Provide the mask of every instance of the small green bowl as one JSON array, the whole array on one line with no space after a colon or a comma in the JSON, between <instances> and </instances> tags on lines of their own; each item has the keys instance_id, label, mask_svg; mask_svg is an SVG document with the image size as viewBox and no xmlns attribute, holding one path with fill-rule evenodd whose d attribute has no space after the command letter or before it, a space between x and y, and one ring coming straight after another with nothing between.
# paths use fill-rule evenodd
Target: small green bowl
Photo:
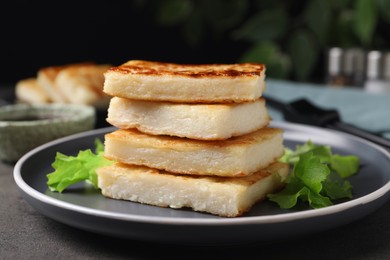
<instances>
[{"instance_id":1,"label":"small green bowl","mask_svg":"<svg viewBox=\"0 0 390 260\"><path fill-rule=\"evenodd\" d=\"M34 105L26 104L14 104L0 107L0 160L13 163L15 162L27 152L40 145L61 137L93 129L96 121L96 113L93 107L84 105L62 104L38 104Z\"/></svg>"}]
</instances>

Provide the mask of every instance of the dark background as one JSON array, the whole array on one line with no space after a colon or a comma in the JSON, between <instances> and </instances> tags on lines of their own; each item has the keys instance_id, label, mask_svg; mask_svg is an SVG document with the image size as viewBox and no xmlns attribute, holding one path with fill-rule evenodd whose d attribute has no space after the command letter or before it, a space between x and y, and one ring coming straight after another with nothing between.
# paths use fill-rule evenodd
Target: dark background
<instances>
[{"instance_id":1,"label":"dark background","mask_svg":"<svg viewBox=\"0 0 390 260\"><path fill-rule=\"evenodd\" d=\"M39 1L15 0L17 1L1 1L0 8L0 29L1 35L0 62L0 83L12 85L21 78L34 77L38 69L42 67L84 61L89 61L118 65L132 59L140 59L186 63L235 62L240 51L240 44L228 43L214 45L214 42L195 47L191 47L185 42L176 28L157 26L151 11L141 5L134 4L138 1L47 1L43 3Z\"/></svg>"},{"instance_id":2,"label":"dark background","mask_svg":"<svg viewBox=\"0 0 390 260\"><path fill-rule=\"evenodd\" d=\"M384 0L297 0L293 1L281 0L149 0L43 1L14 0L0 2L0 86L12 86L20 79L36 76L37 71L42 67L89 61L119 65L131 59L139 59L183 63L230 63L248 61L266 63L268 77L304 82L323 82L326 78L326 63L327 53L330 47L357 48L367 51L376 49L390 52L390 1Z\"/></svg>"}]
</instances>

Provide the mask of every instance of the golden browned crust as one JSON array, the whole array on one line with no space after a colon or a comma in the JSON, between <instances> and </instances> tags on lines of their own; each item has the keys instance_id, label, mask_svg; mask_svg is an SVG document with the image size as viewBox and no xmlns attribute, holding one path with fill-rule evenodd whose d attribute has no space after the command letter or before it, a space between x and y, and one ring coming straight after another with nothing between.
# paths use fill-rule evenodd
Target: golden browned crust
<instances>
[{"instance_id":1,"label":"golden browned crust","mask_svg":"<svg viewBox=\"0 0 390 260\"><path fill-rule=\"evenodd\" d=\"M264 64L250 63L228 64L181 64L162 62L138 60L131 60L119 66L110 68L107 72L117 72L123 74L133 74L149 76L175 76L196 78L209 77L227 77L231 78L236 77L256 77L264 73L265 69Z\"/></svg>"},{"instance_id":2,"label":"golden browned crust","mask_svg":"<svg viewBox=\"0 0 390 260\"><path fill-rule=\"evenodd\" d=\"M276 192L285 186L285 180L289 173L289 165L284 163L276 162L266 168L262 169L250 176L240 177L221 177L185 175L177 174L147 167L118 163L97 169L98 178L99 182L98 185L102 190L102 195L115 199L122 199L140 203L162 207L181 208L189 207L196 211L209 213L223 217L238 217L249 211L253 206L266 198L267 194ZM186 196L187 192L191 194Z\"/></svg>"},{"instance_id":3,"label":"golden browned crust","mask_svg":"<svg viewBox=\"0 0 390 260\"><path fill-rule=\"evenodd\" d=\"M52 101L47 93L43 90L42 86L38 83L36 78L28 78L20 80L16 83L15 90L16 100L17 102L28 103L32 104L35 103L49 103Z\"/></svg>"},{"instance_id":4,"label":"golden browned crust","mask_svg":"<svg viewBox=\"0 0 390 260\"><path fill-rule=\"evenodd\" d=\"M275 161L267 167L256 172L251 175L238 177L223 177L219 176L199 175L192 175L176 173L166 171L148 167L122 163L120 162L115 162L115 167L118 167L118 169L128 169L130 170L137 169L140 171L146 171L150 174L163 174L167 178L179 178L183 180L187 180L206 179L218 183L237 184L235 185L249 186L273 174L278 171L287 169L289 166L285 163Z\"/></svg>"},{"instance_id":5,"label":"golden browned crust","mask_svg":"<svg viewBox=\"0 0 390 260\"><path fill-rule=\"evenodd\" d=\"M130 164L141 165L177 173L195 175L232 176L244 176L249 175L267 166L281 156L283 152L282 130L273 128L264 128L249 134L220 141L208 141L166 136L154 136L141 133L136 130L117 130L110 134L105 134L105 149L104 156L109 159Z\"/></svg>"},{"instance_id":6,"label":"golden browned crust","mask_svg":"<svg viewBox=\"0 0 390 260\"><path fill-rule=\"evenodd\" d=\"M265 88L265 72L266 68L264 64L248 63L226 64L178 64L172 63L137 60L131 60L117 67L112 67L104 73L105 79L103 91L108 95L131 99L154 101L164 101L184 103L225 103L254 101L260 97Z\"/></svg>"},{"instance_id":7,"label":"golden browned crust","mask_svg":"<svg viewBox=\"0 0 390 260\"><path fill-rule=\"evenodd\" d=\"M112 139L125 140L131 142L142 142L146 143L163 148L175 147L177 148L181 147L183 148L188 147L186 148L206 147L210 148L215 147L234 147L247 146L254 143L258 143L264 140L269 139L283 132L283 129L277 128L266 127L245 135L233 137L225 140L199 140L169 136L155 136L143 133L135 129L119 129L110 133L106 134L105 139Z\"/></svg>"},{"instance_id":8,"label":"golden browned crust","mask_svg":"<svg viewBox=\"0 0 390 260\"><path fill-rule=\"evenodd\" d=\"M103 92L104 78L104 73L112 66L107 64L101 64L87 63L81 64L82 63L69 66L65 66L59 71L58 75L65 75L66 78L73 79L73 81L77 81L79 85L81 85L87 88L92 91L96 94L101 97L105 96L107 95ZM66 88L66 84L64 84L64 89ZM69 93L70 97L73 94ZM56 84L60 84L57 81Z\"/></svg>"},{"instance_id":9,"label":"golden browned crust","mask_svg":"<svg viewBox=\"0 0 390 260\"><path fill-rule=\"evenodd\" d=\"M80 63L75 63L63 65L54 66L50 66L42 68L38 71L38 76L40 75L44 76L53 81L54 81L57 75L63 70L67 68L74 67L74 68L83 66L87 66L94 65L94 63L90 62L84 62Z\"/></svg>"},{"instance_id":10,"label":"golden browned crust","mask_svg":"<svg viewBox=\"0 0 390 260\"><path fill-rule=\"evenodd\" d=\"M64 103L68 103L69 101L67 97L59 89L55 82L58 75L65 69L71 67L77 67L89 65L94 64L90 62L83 62L81 63L77 63L62 65L54 66L50 66L44 67L38 70L37 76L37 80L38 82L47 93L52 101L55 102Z\"/></svg>"},{"instance_id":11,"label":"golden browned crust","mask_svg":"<svg viewBox=\"0 0 390 260\"><path fill-rule=\"evenodd\" d=\"M153 135L167 135L202 140L224 140L232 137L246 134L268 126L270 118L263 98L253 101L242 103L231 103L209 104L196 103L192 104L180 103L142 101L112 97L110 103L108 110L108 115L106 119L110 124L122 129L130 129L135 128L141 132Z\"/></svg>"}]
</instances>

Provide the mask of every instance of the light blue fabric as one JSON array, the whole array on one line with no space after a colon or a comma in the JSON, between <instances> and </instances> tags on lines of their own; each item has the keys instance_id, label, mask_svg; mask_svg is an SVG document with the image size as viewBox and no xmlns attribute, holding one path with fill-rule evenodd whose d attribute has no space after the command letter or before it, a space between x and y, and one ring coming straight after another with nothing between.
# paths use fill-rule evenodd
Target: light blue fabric
<instances>
[{"instance_id":1,"label":"light blue fabric","mask_svg":"<svg viewBox=\"0 0 390 260\"><path fill-rule=\"evenodd\" d=\"M337 109L341 117L342 121L373 132L382 132L385 137L390 138L390 94L377 94L369 93L360 88L349 87L341 88L331 87L324 85L294 82L272 79L266 79L266 88L265 92L268 96L273 97L286 102L301 98L306 98L316 105L326 109ZM282 114L268 106L270 116L276 121L284 121Z\"/></svg>"}]
</instances>

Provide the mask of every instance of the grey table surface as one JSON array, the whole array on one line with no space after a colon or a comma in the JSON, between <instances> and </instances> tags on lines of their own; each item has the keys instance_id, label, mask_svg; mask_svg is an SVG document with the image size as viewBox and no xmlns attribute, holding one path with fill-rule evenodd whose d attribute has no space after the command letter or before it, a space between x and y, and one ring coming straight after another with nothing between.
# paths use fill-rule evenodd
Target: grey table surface
<instances>
[{"instance_id":1,"label":"grey table surface","mask_svg":"<svg viewBox=\"0 0 390 260\"><path fill-rule=\"evenodd\" d=\"M151 243L110 237L81 230L58 222L43 215L37 211L24 200L18 190L13 177L13 171L14 165L0 162L0 259L217 259L279 259L390 259L390 201L377 210L366 217L347 225L323 232L288 240L270 243L258 243L228 246L189 246Z\"/></svg>"},{"instance_id":2,"label":"grey table surface","mask_svg":"<svg viewBox=\"0 0 390 260\"><path fill-rule=\"evenodd\" d=\"M235 258L246 259L338 259L390 259L390 201L376 211L364 218L347 225L320 233L278 242L227 246L188 246L150 243L110 237L77 229L58 222L43 215L30 206L21 196L13 179L13 164L0 163L0 259L181 259L222 258L231 259Z\"/></svg>"}]
</instances>

